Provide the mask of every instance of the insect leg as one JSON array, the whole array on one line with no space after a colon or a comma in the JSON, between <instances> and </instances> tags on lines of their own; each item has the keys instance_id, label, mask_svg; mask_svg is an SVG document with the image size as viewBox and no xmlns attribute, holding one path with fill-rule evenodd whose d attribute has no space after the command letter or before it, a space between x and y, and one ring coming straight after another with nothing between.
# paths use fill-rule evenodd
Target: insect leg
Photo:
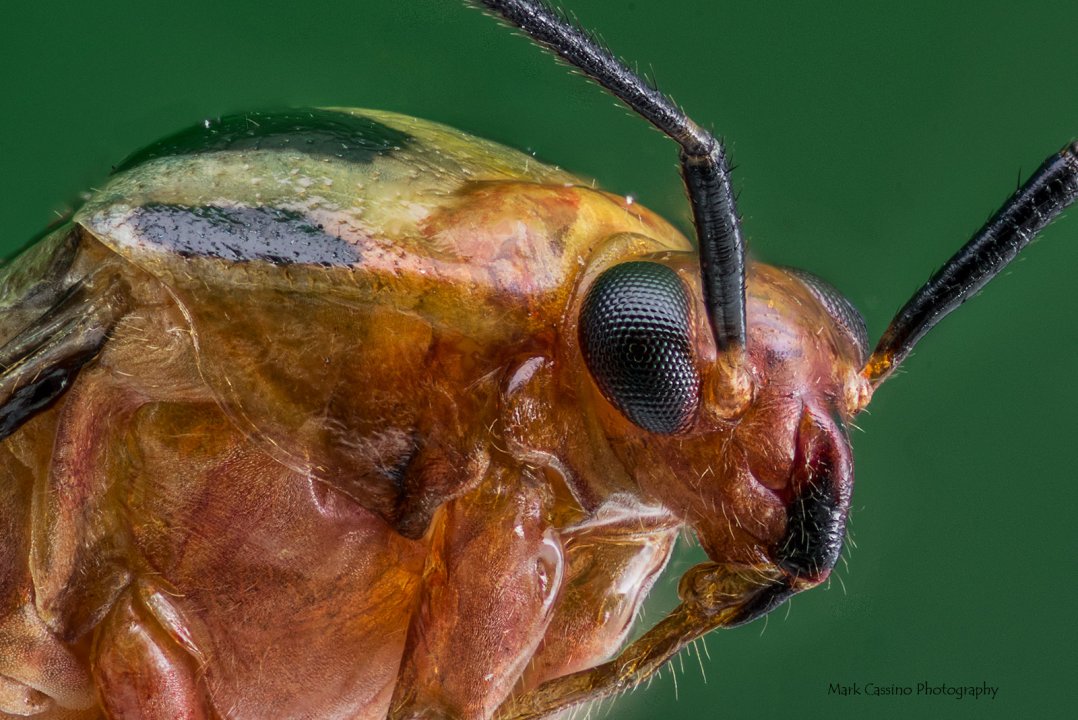
<instances>
[{"instance_id":1,"label":"insect leg","mask_svg":"<svg viewBox=\"0 0 1078 720\"><path fill-rule=\"evenodd\" d=\"M496 465L489 470L480 488L449 503L436 518L418 609L414 610L389 717L394 718L439 717L488 718L508 694L545 633L563 574L562 547L545 523L546 491L540 483L532 483L517 469Z\"/></svg>"},{"instance_id":2,"label":"insect leg","mask_svg":"<svg viewBox=\"0 0 1078 720\"><path fill-rule=\"evenodd\" d=\"M96 366L80 374L58 411L51 458L45 471L36 479L30 529L32 539L29 560L34 586L34 601L39 615L56 634L67 639L83 636L103 618L131 578L125 559L130 540L121 512L114 512L112 492L130 479L130 457L114 449L123 445L131 418L143 400L112 375L109 368Z\"/></svg>"},{"instance_id":3,"label":"insect leg","mask_svg":"<svg viewBox=\"0 0 1078 720\"><path fill-rule=\"evenodd\" d=\"M530 690L548 680L596 665L610 657L624 642L650 588L669 560L678 532L678 527L660 523L651 527L641 518L633 517L562 534L566 558L566 577L554 609L553 617L536 652L516 689Z\"/></svg>"},{"instance_id":4,"label":"insect leg","mask_svg":"<svg viewBox=\"0 0 1078 720\"><path fill-rule=\"evenodd\" d=\"M508 699L498 710L495 720L537 720L579 704L597 700L632 688L649 678L689 643L714 629L735 626L764 614L792 593L773 570L743 566L728 566L706 563L693 568L682 578L679 591L683 602L648 632L607 663L546 682L533 691Z\"/></svg>"},{"instance_id":5,"label":"insect leg","mask_svg":"<svg viewBox=\"0 0 1078 720\"><path fill-rule=\"evenodd\" d=\"M170 720L174 718L189 720L211 720L218 717L207 699L199 677L197 652L177 641L177 636L182 638L184 629L173 624L163 593L145 584L129 588L113 608L97 633L94 650L93 673L102 705L109 717L118 720ZM166 603L162 617L162 602Z\"/></svg>"},{"instance_id":6,"label":"insect leg","mask_svg":"<svg viewBox=\"0 0 1078 720\"><path fill-rule=\"evenodd\" d=\"M26 559L30 552L30 509L35 477L40 471L34 461L43 451L47 453L52 434L49 421L43 417L16 440L0 444L0 536L5 540L0 545L0 717L33 715L57 717L66 711L87 710L94 705L94 691L87 663L50 630L35 610L33 592L33 583Z\"/></svg>"},{"instance_id":7,"label":"insect leg","mask_svg":"<svg viewBox=\"0 0 1078 720\"><path fill-rule=\"evenodd\" d=\"M1025 246L1049 223L1078 199L1078 143L1073 143L1047 159L970 240L914 294L894 318L861 373L874 384L881 382L902 362L922 336L944 317L975 294L1010 263Z\"/></svg>"},{"instance_id":8,"label":"insect leg","mask_svg":"<svg viewBox=\"0 0 1078 720\"><path fill-rule=\"evenodd\" d=\"M696 124L667 96L645 82L590 35L576 26L541 0L473 0L525 32L537 43L547 48L603 87L679 144L682 173L692 206L699 247L705 303L717 347L721 350L735 349L735 354L745 343L745 270L744 247L726 153L722 143Z\"/></svg>"}]
</instances>

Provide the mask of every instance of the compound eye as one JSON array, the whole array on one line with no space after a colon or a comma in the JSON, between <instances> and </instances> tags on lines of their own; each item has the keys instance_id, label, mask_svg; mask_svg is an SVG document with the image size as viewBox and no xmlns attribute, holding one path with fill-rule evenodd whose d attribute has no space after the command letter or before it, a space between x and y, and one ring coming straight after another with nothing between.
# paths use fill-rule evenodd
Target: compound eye
<instances>
[{"instance_id":1,"label":"compound eye","mask_svg":"<svg viewBox=\"0 0 1078 720\"><path fill-rule=\"evenodd\" d=\"M683 283L674 271L664 265L648 262L626 262L610 268L597 277L584 300L579 326L579 336L586 365L604 397L632 422L643 429L660 434L672 434L685 429L694 417L699 401L700 379L693 361L688 295Z\"/></svg>"},{"instance_id":2,"label":"compound eye","mask_svg":"<svg viewBox=\"0 0 1078 720\"><path fill-rule=\"evenodd\" d=\"M864 318L848 299L831 284L809 272L794 268L784 267L783 270L801 281L851 339L860 355L858 360L861 364L867 359L869 351L867 329Z\"/></svg>"}]
</instances>

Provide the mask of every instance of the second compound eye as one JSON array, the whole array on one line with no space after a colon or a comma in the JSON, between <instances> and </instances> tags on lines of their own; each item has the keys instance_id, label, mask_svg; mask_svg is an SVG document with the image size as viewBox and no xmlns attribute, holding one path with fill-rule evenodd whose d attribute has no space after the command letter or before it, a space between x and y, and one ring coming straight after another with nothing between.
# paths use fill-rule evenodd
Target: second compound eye
<instances>
[{"instance_id":1,"label":"second compound eye","mask_svg":"<svg viewBox=\"0 0 1078 720\"><path fill-rule=\"evenodd\" d=\"M660 434L673 434L686 428L694 417L699 401L700 380L693 360L688 296L683 283L674 271L664 265L648 262L626 262L610 268L597 277L584 300L579 323L579 336L586 365L604 397L632 422L643 429Z\"/></svg>"},{"instance_id":2,"label":"second compound eye","mask_svg":"<svg viewBox=\"0 0 1078 720\"><path fill-rule=\"evenodd\" d=\"M797 268L783 267L784 271L797 278L804 284L851 340L859 355L858 362L862 363L868 358L869 350L867 329L863 316L846 297L831 284L812 273Z\"/></svg>"}]
</instances>

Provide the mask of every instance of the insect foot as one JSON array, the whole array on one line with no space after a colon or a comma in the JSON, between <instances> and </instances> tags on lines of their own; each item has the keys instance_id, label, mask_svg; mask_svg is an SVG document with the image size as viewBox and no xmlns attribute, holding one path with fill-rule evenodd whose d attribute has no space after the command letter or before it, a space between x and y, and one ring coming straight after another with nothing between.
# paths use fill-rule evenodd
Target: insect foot
<instances>
[{"instance_id":1,"label":"insect foot","mask_svg":"<svg viewBox=\"0 0 1078 720\"><path fill-rule=\"evenodd\" d=\"M795 592L784 573L773 566L709 562L695 566L685 573L679 584L680 605L645 634L608 662L593 668L554 679L523 695L509 698L498 710L495 720L533 720L546 717L577 704L593 701L631 689L650 677L687 645L714 629L739 625L768 612Z\"/></svg>"},{"instance_id":2,"label":"insect foot","mask_svg":"<svg viewBox=\"0 0 1078 720\"><path fill-rule=\"evenodd\" d=\"M787 589L783 574L772 566L705 562L690 568L679 580L678 593L684 606L691 607L704 616L714 616L725 610L755 606L757 596L772 596L776 587Z\"/></svg>"}]
</instances>

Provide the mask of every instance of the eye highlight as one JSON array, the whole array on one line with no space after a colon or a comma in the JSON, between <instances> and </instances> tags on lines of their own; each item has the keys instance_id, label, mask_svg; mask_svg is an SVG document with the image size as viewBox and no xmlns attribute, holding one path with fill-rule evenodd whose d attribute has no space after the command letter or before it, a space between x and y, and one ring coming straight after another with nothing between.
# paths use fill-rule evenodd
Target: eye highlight
<instances>
[{"instance_id":1,"label":"eye highlight","mask_svg":"<svg viewBox=\"0 0 1078 720\"><path fill-rule=\"evenodd\" d=\"M626 418L643 429L660 434L673 434L685 429L694 417L699 401L700 379L693 361L688 296L683 283L674 271L664 265L648 262L626 262L606 270L595 280L584 301L580 316L579 335L585 362L601 392Z\"/></svg>"},{"instance_id":2,"label":"eye highlight","mask_svg":"<svg viewBox=\"0 0 1078 720\"><path fill-rule=\"evenodd\" d=\"M784 271L800 280L810 291L853 342L858 352L857 363L864 363L869 354L869 343L866 324L862 315L845 296L832 285L814 274L804 270L782 266Z\"/></svg>"}]
</instances>

